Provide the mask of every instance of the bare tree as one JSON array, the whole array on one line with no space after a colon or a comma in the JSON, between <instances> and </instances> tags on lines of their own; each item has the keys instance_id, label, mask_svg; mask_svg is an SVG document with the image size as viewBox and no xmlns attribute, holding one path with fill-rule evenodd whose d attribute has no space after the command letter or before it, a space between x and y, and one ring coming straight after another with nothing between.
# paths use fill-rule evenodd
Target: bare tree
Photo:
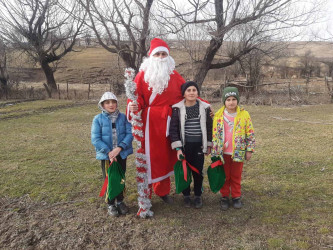
<instances>
[{"instance_id":1,"label":"bare tree","mask_svg":"<svg viewBox=\"0 0 333 250\"><path fill-rule=\"evenodd\" d=\"M202 28L200 24L196 24L198 25L193 25L193 27L187 26L180 30L176 35L179 42L181 46L180 47L188 54L190 59L191 69L192 78L194 77L193 72L197 62L204 56L205 48L206 48L205 43L207 43L206 39L206 35L202 32L201 31Z\"/></svg>"},{"instance_id":2,"label":"bare tree","mask_svg":"<svg viewBox=\"0 0 333 250\"><path fill-rule=\"evenodd\" d=\"M201 86L209 70L214 69L223 68L233 64L242 57L258 47L258 45L269 40L273 41L281 37L281 31L286 30L292 27L299 27L311 23L309 16L314 13L319 6L318 1L313 6L306 8L297 0L195 0L191 0L179 2L172 0L160 0L158 10L160 10L159 15L161 22L171 30L170 32L178 32L185 27L200 24L204 27L203 32L206 33L209 43L203 56L198 62L199 64L196 70L194 80ZM231 40L233 45L227 53L223 53L219 55L219 51L223 44L230 42ZM237 40L239 37L239 31L243 36L242 40Z\"/></svg>"},{"instance_id":3,"label":"bare tree","mask_svg":"<svg viewBox=\"0 0 333 250\"><path fill-rule=\"evenodd\" d=\"M263 67L265 65L271 65L275 61L281 57L286 56L288 44L286 43L274 43L263 43L259 45L254 49L250 52L239 59L240 64L243 72L247 75L247 86L250 86L252 89L262 81L264 76Z\"/></svg>"},{"instance_id":4,"label":"bare tree","mask_svg":"<svg viewBox=\"0 0 333 250\"><path fill-rule=\"evenodd\" d=\"M76 4L71 4L67 1L62 3L61 0L2 0L0 3L0 26L1 24L0 34L3 39L12 45L15 49L24 51L27 54L37 63L39 63L46 77L48 87L50 91L57 89L54 73L57 63L64 56L72 50L83 23L84 22L73 19L72 14L79 11Z\"/></svg>"},{"instance_id":5,"label":"bare tree","mask_svg":"<svg viewBox=\"0 0 333 250\"><path fill-rule=\"evenodd\" d=\"M131 67L137 71L143 59L147 54L148 49L147 42L149 34L149 28L151 9L154 0L138 1L140 0L128 0L118 1L114 0L106 1L84 0L78 0L81 5L85 8L88 13L88 20L86 24L92 29L100 45L111 53L117 53L123 61L127 67Z\"/></svg>"},{"instance_id":6,"label":"bare tree","mask_svg":"<svg viewBox=\"0 0 333 250\"><path fill-rule=\"evenodd\" d=\"M85 46L90 46L92 41L92 36L89 30L87 30L84 35Z\"/></svg>"},{"instance_id":7,"label":"bare tree","mask_svg":"<svg viewBox=\"0 0 333 250\"><path fill-rule=\"evenodd\" d=\"M9 77L7 70L7 47L3 41L1 39L0 42L0 89L2 89L5 93L7 90L7 88Z\"/></svg>"},{"instance_id":8,"label":"bare tree","mask_svg":"<svg viewBox=\"0 0 333 250\"><path fill-rule=\"evenodd\" d=\"M8 91L9 75L7 69L7 47L5 43L1 40L0 41L0 91L0 98L3 94L6 98L7 99L8 97Z\"/></svg>"},{"instance_id":9,"label":"bare tree","mask_svg":"<svg viewBox=\"0 0 333 250\"><path fill-rule=\"evenodd\" d=\"M312 76L315 69L315 59L314 55L313 55L311 50L307 50L304 54L305 55L300 58L300 63L302 64L301 69L301 75L305 77L310 77Z\"/></svg>"},{"instance_id":10,"label":"bare tree","mask_svg":"<svg viewBox=\"0 0 333 250\"><path fill-rule=\"evenodd\" d=\"M333 77L333 58L323 58L318 60L320 61L320 62L324 64L328 67L328 71L327 76L332 77Z\"/></svg>"}]
</instances>

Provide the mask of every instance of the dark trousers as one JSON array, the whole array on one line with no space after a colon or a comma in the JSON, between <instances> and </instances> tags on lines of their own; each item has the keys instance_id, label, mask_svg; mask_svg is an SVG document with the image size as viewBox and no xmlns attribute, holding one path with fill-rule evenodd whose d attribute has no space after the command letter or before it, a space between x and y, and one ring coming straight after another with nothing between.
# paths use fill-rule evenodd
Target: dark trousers
<instances>
[{"instance_id":1,"label":"dark trousers","mask_svg":"<svg viewBox=\"0 0 333 250\"><path fill-rule=\"evenodd\" d=\"M203 175L202 174L203 167L204 161L204 154L202 151L202 143L200 142L186 142L184 150L185 158L188 163L189 163L198 170L200 174L197 173L192 170L191 170L193 178L194 184L194 192L195 196L201 196L202 192ZM187 189L186 189L182 192L184 196L189 196L191 190L189 186Z\"/></svg>"},{"instance_id":2,"label":"dark trousers","mask_svg":"<svg viewBox=\"0 0 333 250\"><path fill-rule=\"evenodd\" d=\"M106 171L108 169L110 162L109 160L102 160L101 162L101 166L103 174L104 180L106 176L105 170ZM116 198L117 200L117 202L122 202L124 198L124 195L122 191L117 197L111 200L108 199L108 204L110 205L114 205L115 203ZM128 159L122 159L119 154L116 158L118 163L120 164L124 172L125 174L126 172L126 160Z\"/></svg>"}]
</instances>

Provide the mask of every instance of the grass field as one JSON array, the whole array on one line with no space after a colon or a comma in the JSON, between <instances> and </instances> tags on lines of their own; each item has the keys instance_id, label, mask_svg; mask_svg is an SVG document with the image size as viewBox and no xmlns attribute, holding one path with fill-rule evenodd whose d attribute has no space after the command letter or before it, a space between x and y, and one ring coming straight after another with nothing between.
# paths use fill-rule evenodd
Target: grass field
<instances>
[{"instance_id":1,"label":"grass field","mask_svg":"<svg viewBox=\"0 0 333 250\"><path fill-rule=\"evenodd\" d=\"M94 248L177 249L181 248L208 249L333 249L333 118L332 105L321 105L290 107L258 106L247 106L255 127L257 147L252 159L244 166L243 181L243 194L244 208L240 210L231 209L225 212L219 210L219 195L210 191L206 175L204 181L204 207L200 210L182 208L182 196L174 194L174 184L172 189L175 205L165 206L157 197L153 196L153 209L156 217L146 220L136 219L135 214L137 210L134 156L129 157L127 170L127 202L131 208L131 214L117 219L107 217L105 204L98 194L103 181L100 168L90 141L90 127L93 116L99 113L96 102L80 102L49 100L45 101L24 102L9 106L0 106L0 160L0 205L1 228L0 233L0 248ZM220 105L214 104L214 110L218 109ZM206 159L205 170L210 162Z\"/></svg>"}]
</instances>

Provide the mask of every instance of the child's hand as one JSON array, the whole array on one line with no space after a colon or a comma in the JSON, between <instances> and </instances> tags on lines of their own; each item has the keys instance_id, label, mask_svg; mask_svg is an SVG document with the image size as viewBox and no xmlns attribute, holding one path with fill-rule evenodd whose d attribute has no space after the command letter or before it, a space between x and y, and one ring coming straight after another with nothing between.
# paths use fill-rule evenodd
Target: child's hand
<instances>
[{"instance_id":1,"label":"child's hand","mask_svg":"<svg viewBox=\"0 0 333 250\"><path fill-rule=\"evenodd\" d=\"M177 159L180 160L181 160L180 157L180 155L183 155L184 156L183 152L181 151L183 150L177 150Z\"/></svg>"},{"instance_id":2,"label":"child's hand","mask_svg":"<svg viewBox=\"0 0 333 250\"><path fill-rule=\"evenodd\" d=\"M247 150L245 157L245 158L248 162L250 160L252 156L252 152L248 151Z\"/></svg>"},{"instance_id":3,"label":"child's hand","mask_svg":"<svg viewBox=\"0 0 333 250\"><path fill-rule=\"evenodd\" d=\"M212 119L214 116L214 111L212 107L210 107L210 113L209 114Z\"/></svg>"},{"instance_id":4,"label":"child's hand","mask_svg":"<svg viewBox=\"0 0 333 250\"><path fill-rule=\"evenodd\" d=\"M110 165L114 162L112 161L116 161L117 163L117 158L114 158L110 159Z\"/></svg>"},{"instance_id":5,"label":"child's hand","mask_svg":"<svg viewBox=\"0 0 333 250\"><path fill-rule=\"evenodd\" d=\"M114 161L112 160L116 160L117 162L116 158L119 154L121 150L121 149L120 147L116 147L116 148L109 152L108 155L111 163Z\"/></svg>"},{"instance_id":6,"label":"child's hand","mask_svg":"<svg viewBox=\"0 0 333 250\"><path fill-rule=\"evenodd\" d=\"M208 156L211 152L211 147L207 147L207 153L204 155Z\"/></svg>"},{"instance_id":7,"label":"child's hand","mask_svg":"<svg viewBox=\"0 0 333 250\"><path fill-rule=\"evenodd\" d=\"M130 102L129 105L129 109L131 112L135 112L138 111L138 105L136 103Z\"/></svg>"}]
</instances>

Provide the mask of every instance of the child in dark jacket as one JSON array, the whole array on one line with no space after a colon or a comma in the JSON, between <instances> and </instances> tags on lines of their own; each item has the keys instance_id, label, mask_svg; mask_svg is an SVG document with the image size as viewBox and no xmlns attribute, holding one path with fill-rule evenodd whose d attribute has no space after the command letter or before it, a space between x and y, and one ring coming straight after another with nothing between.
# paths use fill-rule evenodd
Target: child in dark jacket
<instances>
[{"instance_id":1,"label":"child in dark jacket","mask_svg":"<svg viewBox=\"0 0 333 250\"><path fill-rule=\"evenodd\" d=\"M172 106L172 114L169 131L172 148L177 150L177 156L180 161L180 155L184 155L187 162L196 168L199 172L199 174L192 170L191 169L194 182L194 193L195 195L194 204L196 208L201 208L203 204L201 196L202 190L203 177L202 173L204 161L204 154L210 154L212 143L212 119L210 115L211 110L209 104L198 99L199 93L199 89L196 83L192 81L188 81L181 86L181 89L184 99L178 103ZM182 192L184 196L184 203L185 207L191 207L190 186Z\"/></svg>"},{"instance_id":2,"label":"child in dark jacket","mask_svg":"<svg viewBox=\"0 0 333 250\"><path fill-rule=\"evenodd\" d=\"M101 165L104 179L106 177L105 173L112 162L116 161L121 165L124 172L126 171L126 162L127 156L133 153L132 142L133 138L131 128L131 124L128 122L125 114L119 112L118 107L118 101L115 95L110 92L105 92L99 101L98 106L103 112L94 117L91 129L91 143L95 146L96 154L96 159L101 160ZM117 216L120 214L124 214L128 213L129 209L123 201L124 198L123 191L114 199L110 201L106 195L106 200L109 206L108 209L108 213L112 216Z\"/></svg>"}]
</instances>

